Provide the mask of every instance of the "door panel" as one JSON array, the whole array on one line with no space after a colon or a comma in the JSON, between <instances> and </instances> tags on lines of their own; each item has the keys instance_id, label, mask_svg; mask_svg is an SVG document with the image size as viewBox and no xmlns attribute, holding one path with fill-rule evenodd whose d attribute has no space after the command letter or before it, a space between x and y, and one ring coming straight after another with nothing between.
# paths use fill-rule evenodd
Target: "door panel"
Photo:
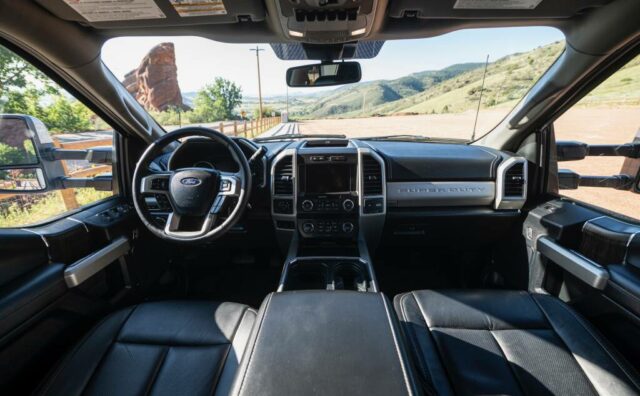
<instances>
[{"instance_id":1,"label":"door panel","mask_svg":"<svg viewBox=\"0 0 640 396\"><path fill-rule=\"evenodd\" d=\"M527 242L530 267L530 290L547 292L564 300L595 324L598 328L636 368L640 369L640 225L618 219L599 211L568 200L558 199L546 203L529 212L523 231Z\"/></svg>"},{"instance_id":2,"label":"door panel","mask_svg":"<svg viewBox=\"0 0 640 396\"><path fill-rule=\"evenodd\" d=\"M65 270L74 264L92 262L86 259L115 241L127 240L127 247L137 233L138 221L132 208L116 197L107 201L50 224L25 230L0 230L0 334L0 389L14 388L27 393L33 389L73 343L99 318L119 306L128 304L133 290L128 272L135 262L127 253L129 249L119 249L117 253L102 257L101 268L75 287L69 287L65 279Z\"/></svg>"}]
</instances>

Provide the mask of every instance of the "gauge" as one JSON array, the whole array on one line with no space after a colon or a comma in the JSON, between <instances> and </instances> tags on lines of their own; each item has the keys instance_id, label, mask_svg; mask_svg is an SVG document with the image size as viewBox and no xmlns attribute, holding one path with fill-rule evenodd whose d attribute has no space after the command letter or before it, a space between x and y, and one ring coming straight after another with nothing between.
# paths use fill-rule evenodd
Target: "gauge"
<instances>
[{"instance_id":1,"label":"gauge","mask_svg":"<svg viewBox=\"0 0 640 396\"><path fill-rule=\"evenodd\" d=\"M196 162L193 166L195 167L202 168L206 168L215 170L216 168L213 164L207 161L198 161L200 162Z\"/></svg>"}]
</instances>

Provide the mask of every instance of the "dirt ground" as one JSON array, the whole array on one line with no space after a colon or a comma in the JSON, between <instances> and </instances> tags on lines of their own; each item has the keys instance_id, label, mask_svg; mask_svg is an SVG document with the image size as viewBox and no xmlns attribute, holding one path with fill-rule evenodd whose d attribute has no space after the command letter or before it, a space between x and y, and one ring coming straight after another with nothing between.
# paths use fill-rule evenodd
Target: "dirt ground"
<instances>
[{"instance_id":1,"label":"dirt ground","mask_svg":"<svg viewBox=\"0 0 640 396\"><path fill-rule=\"evenodd\" d=\"M470 138L475 116L474 111L458 114L446 114L380 117L356 119L335 119L303 121L299 123L300 133L307 134L344 134L350 137L377 136L399 134L416 134L435 137ZM555 124L557 140L576 140L592 144L618 144L631 142L640 128L640 107L626 108L574 108L557 120ZM619 191L606 188L584 187L577 190L562 190L563 195L633 217L640 220L640 195L625 191ZM611 175L620 173L624 157L589 157L582 161L564 162L559 164L561 168L568 168L585 175ZM505 114L504 110L481 111L478 119L477 136L480 136L502 120Z\"/></svg>"}]
</instances>

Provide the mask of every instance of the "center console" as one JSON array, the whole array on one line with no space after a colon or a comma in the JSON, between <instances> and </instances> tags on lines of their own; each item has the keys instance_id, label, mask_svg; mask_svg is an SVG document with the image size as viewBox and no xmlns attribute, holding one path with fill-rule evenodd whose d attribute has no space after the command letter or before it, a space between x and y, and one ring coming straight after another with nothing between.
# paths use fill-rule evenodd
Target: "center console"
<instances>
[{"instance_id":1,"label":"center console","mask_svg":"<svg viewBox=\"0 0 640 396\"><path fill-rule=\"evenodd\" d=\"M232 395L350 395L354 394L373 395L419 395L412 369L390 304L384 295L377 293L310 291L271 293L262 304L233 386Z\"/></svg>"},{"instance_id":2,"label":"center console","mask_svg":"<svg viewBox=\"0 0 640 396\"><path fill-rule=\"evenodd\" d=\"M288 254L278 291L318 289L333 290L378 291L368 251L374 248L380 236L386 211L385 176L384 161L369 147L359 141L342 139L319 139L298 142L281 152L272 162L272 215L277 236L283 250Z\"/></svg>"}]
</instances>

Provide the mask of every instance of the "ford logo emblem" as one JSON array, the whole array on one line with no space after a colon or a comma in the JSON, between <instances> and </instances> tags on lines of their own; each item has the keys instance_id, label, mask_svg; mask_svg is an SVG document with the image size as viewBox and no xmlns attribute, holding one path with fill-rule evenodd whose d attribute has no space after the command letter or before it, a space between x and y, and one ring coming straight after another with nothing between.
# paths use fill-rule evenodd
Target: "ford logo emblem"
<instances>
[{"instance_id":1,"label":"ford logo emblem","mask_svg":"<svg viewBox=\"0 0 640 396\"><path fill-rule=\"evenodd\" d=\"M188 186L196 186L200 184L201 184L201 180L197 178L193 177L187 177L180 180L181 184Z\"/></svg>"}]
</instances>

